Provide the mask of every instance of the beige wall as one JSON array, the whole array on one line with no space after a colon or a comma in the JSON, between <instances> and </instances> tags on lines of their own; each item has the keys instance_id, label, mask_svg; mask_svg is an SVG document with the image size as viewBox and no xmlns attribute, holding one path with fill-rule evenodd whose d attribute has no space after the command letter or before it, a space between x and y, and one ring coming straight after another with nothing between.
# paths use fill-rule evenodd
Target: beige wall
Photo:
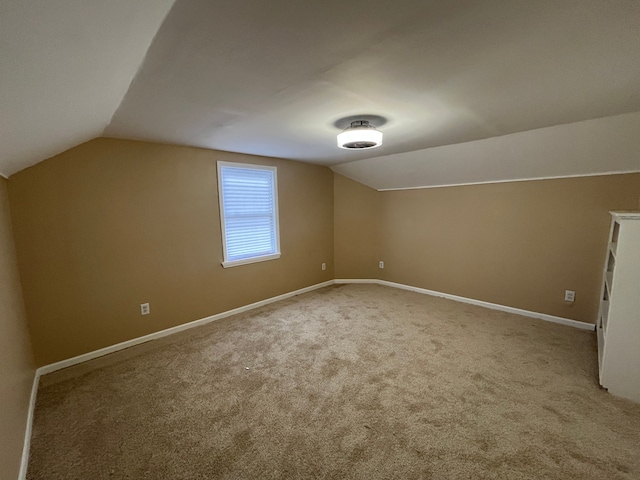
<instances>
[{"instance_id":1,"label":"beige wall","mask_svg":"<svg viewBox=\"0 0 640 480\"><path fill-rule=\"evenodd\" d=\"M640 208L640 174L633 174L399 191L379 192L321 167L275 159L192 148L98 138L12 176L8 182L0 177L0 435L5 439L0 454L0 479L17 477L34 366L31 351L32 343L37 365L44 365L334 278L376 278L588 322L595 321L610 211ZM223 270L216 177L216 160L278 165L282 258ZM7 198L7 186L12 208L13 230L23 287L21 294ZM564 289L576 290L576 302L572 305L563 301ZM139 303L150 302L152 315L140 316ZM377 269L378 260L385 260L385 270ZM25 317L31 334L29 342Z\"/></svg>"},{"instance_id":2,"label":"beige wall","mask_svg":"<svg viewBox=\"0 0 640 480\"><path fill-rule=\"evenodd\" d=\"M609 209L637 209L640 192L640 174L634 174L399 191L379 192L320 167L294 162L192 148L98 138L12 176L9 183L15 235L29 325L37 365L47 364L334 278L378 278L500 304L591 322L595 320ZM216 159L278 165L282 259L223 270L216 178ZM563 303L564 289L577 291L575 305ZM151 302L151 316L140 316L139 303ZM385 260L385 270L377 269L378 260ZM322 262L329 264L326 272L319 269Z\"/></svg>"},{"instance_id":3,"label":"beige wall","mask_svg":"<svg viewBox=\"0 0 640 480\"><path fill-rule=\"evenodd\" d=\"M335 173L334 182L334 227L335 277L339 279L347 279L378 278L379 213L380 209L379 197L380 193L375 190Z\"/></svg>"},{"instance_id":4,"label":"beige wall","mask_svg":"<svg viewBox=\"0 0 640 480\"><path fill-rule=\"evenodd\" d=\"M103 138L90 141L10 177L9 186L15 236L28 319L37 365L44 365L321 282L333 278L333 174L329 169L295 162L193 148ZM276 260L224 269L221 265L222 255L216 173L216 160L277 165L278 173L282 257ZM139 304L149 301L152 314L141 317ZM321 271L321 262L328 263L327 271Z\"/></svg>"},{"instance_id":5,"label":"beige wall","mask_svg":"<svg viewBox=\"0 0 640 480\"><path fill-rule=\"evenodd\" d=\"M637 209L640 190L640 174L518 182L428 189L381 192L381 257L385 262L382 279L475 299L588 322L595 322L600 292L600 285L610 219L607 211ZM576 290L576 300L573 305L563 302L565 289Z\"/></svg>"},{"instance_id":6,"label":"beige wall","mask_svg":"<svg viewBox=\"0 0 640 480\"><path fill-rule=\"evenodd\" d=\"M35 369L28 335L11 227L7 189L7 181L0 177L0 444L0 479L13 479L18 478L31 390L35 373Z\"/></svg>"}]
</instances>

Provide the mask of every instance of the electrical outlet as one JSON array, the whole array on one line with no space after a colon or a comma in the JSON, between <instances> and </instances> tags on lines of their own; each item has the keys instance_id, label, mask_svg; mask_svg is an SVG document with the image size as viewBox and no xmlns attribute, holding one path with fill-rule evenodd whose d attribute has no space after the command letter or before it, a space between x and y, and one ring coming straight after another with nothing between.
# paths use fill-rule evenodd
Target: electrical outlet
<instances>
[{"instance_id":1,"label":"electrical outlet","mask_svg":"<svg viewBox=\"0 0 640 480\"><path fill-rule=\"evenodd\" d=\"M575 300L575 291L567 290L566 289L564 300L567 302L574 302Z\"/></svg>"},{"instance_id":2,"label":"electrical outlet","mask_svg":"<svg viewBox=\"0 0 640 480\"><path fill-rule=\"evenodd\" d=\"M141 315L146 315L150 314L150 304L148 303L144 303L140 305L141 311Z\"/></svg>"},{"instance_id":3,"label":"electrical outlet","mask_svg":"<svg viewBox=\"0 0 640 480\"><path fill-rule=\"evenodd\" d=\"M321 268L323 271L326 270L326 263L322 263L321 266Z\"/></svg>"},{"instance_id":4,"label":"electrical outlet","mask_svg":"<svg viewBox=\"0 0 640 480\"><path fill-rule=\"evenodd\" d=\"M379 267L380 269L384 269L384 261L379 261Z\"/></svg>"}]
</instances>

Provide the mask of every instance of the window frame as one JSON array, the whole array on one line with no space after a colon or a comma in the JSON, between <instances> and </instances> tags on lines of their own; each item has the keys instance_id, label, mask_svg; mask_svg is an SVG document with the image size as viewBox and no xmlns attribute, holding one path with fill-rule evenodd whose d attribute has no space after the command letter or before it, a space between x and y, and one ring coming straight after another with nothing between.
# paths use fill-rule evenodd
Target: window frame
<instances>
[{"instance_id":1,"label":"window frame","mask_svg":"<svg viewBox=\"0 0 640 480\"><path fill-rule=\"evenodd\" d=\"M277 259L281 257L280 244L279 219L278 185L277 176L277 166L253 164L231 162L217 161L218 201L219 205L223 256L222 266L226 268L249 264ZM222 167L240 168L256 170L268 170L273 172L273 205L275 229L275 245L276 251L273 253L235 260L228 260L226 228L224 210L224 198L222 182Z\"/></svg>"}]
</instances>

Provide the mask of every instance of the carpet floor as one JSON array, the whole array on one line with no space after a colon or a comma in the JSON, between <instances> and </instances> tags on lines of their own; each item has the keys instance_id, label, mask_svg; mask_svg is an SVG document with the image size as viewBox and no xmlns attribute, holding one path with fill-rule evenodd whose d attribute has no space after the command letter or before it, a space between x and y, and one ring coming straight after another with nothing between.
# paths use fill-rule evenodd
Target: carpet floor
<instances>
[{"instance_id":1,"label":"carpet floor","mask_svg":"<svg viewBox=\"0 0 640 480\"><path fill-rule=\"evenodd\" d=\"M297 478L346 479L640 479L640 405L617 398L598 387L595 333L392 288L373 285L342 285L321 289L43 376L37 400L27 479L274 479Z\"/></svg>"}]
</instances>

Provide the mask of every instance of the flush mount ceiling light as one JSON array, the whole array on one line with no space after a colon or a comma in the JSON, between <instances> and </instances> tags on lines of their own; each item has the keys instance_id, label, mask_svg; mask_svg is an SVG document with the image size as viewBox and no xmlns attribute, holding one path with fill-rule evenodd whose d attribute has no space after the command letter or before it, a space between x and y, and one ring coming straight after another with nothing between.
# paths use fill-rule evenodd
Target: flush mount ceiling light
<instances>
[{"instance_id":1,"label":"flush mount ceiling light","mask_svg":"<svg viewBox=\"0 0 640 480\"><path fill-rule=\"evenodd\" d=\"M340 148L347 149L369 149L378 147L382 145L383 134L379 131L366 120L357 120L351 122L350 126L345 129L337 136L337 143Z\"/></svg>"}]
</instances>

